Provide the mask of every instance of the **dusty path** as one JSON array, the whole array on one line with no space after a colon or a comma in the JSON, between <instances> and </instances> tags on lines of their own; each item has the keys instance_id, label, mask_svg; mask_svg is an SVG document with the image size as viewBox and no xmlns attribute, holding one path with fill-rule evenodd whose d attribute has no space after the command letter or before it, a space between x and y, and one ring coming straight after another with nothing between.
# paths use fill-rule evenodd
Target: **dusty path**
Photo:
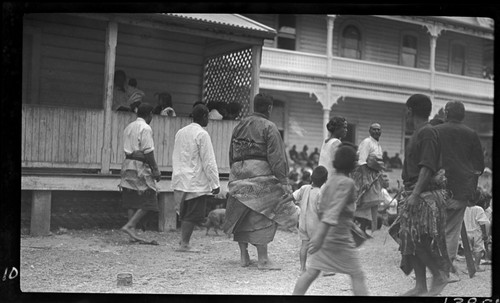
<instances>
[{"instance_id":1,"label":"dusty path","mask_svg":"<svg viewBox=\"0 0 500 303\"><path fill-rule=\"evenodd\" d=\"M127 237L118 230L71 230L62 234L45 237L34 238L29 236L21 236L21 250L20 283L22 292L41 292L110 293L187 294L234 294L257 295L290 295L299 274L298 248L300 244L297 233L278 230L275 239L269 246L270 257L282 266L282 271L259 271L254 265L247 268L239 267L239 253L237 244L225 236L215 236L212 230L207 237L204 230L195 230L192 241L195 248L202 249L204 253L182 253L174 252L180 236L179 231L162 233L148 231L142 234L148 239L156 239L160 246L130 244ZM386 226L376 233L374 238L360 248L360 254L370 294L374 296L396 296L410 288L414 282L412 277L404 275L398 268L400 258L395 242L388 236ZM489 297L491 292L491 265L485 265L486 271L478 273L471 279L464 272L466 268L465 262L459 262L458 267L461 273L461 281L447 285L441 296ZM349 276L338 274L332 277L321 277L315 281L307 293L311 295L325 295L348 296L352 295ZM126 272L133 273L133 285L128 287L117 287L117 274ZM250 246L249 251L252 260L256 260L256 249Z\"/></svg>"}]
</instances>

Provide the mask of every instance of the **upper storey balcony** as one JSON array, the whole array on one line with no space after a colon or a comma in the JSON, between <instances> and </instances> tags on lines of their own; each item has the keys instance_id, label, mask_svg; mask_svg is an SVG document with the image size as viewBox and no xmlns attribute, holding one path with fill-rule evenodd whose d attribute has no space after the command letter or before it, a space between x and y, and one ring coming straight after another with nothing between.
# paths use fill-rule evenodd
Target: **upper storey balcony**
<instances>
[{"instance_id":1,"label":"upper storey balcony","mask_svg":"<svg viewBox=\"0 0 500 303\"><path fill-rule=\"evenodd\" d=\"M390 86L403 87L426 90L432 90L445 93L462 95L484 99L493 100L494 92L494 85L492 80L483 79L439 72L435 72L434 77L430 70L406 67L375 62L337 57L331 57L330 71L328 71L328 59L326 55L322 55L265 47L263 47L261 70L283 72L292 74L342 79L368 84L377 84Z\"/></svg>"}]
</instances>

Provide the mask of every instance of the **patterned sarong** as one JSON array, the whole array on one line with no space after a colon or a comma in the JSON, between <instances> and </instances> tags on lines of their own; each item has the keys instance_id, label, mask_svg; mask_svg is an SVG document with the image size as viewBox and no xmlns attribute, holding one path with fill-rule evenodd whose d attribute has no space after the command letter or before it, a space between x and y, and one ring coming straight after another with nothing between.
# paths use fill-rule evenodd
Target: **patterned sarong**
<instances>
[{"instance_id":1,"label":"patterned sarong","mask_svg":"<svg viewBox=\"0 0 500 303\"><path fill-rule=\"evenodd\" d=\"M153 189L156 193L157 189L151 169L148 165L141 161L129 159L125 159L122 164L121 171L121 181L118 188L126 188L138 191L140 193L144 192L149 189Z\"/></svg>"},{"instance_id":2,"label":"patterned sarong","mask_svg":"<svg viewBox=\"0 0 500 303\"><path fill-rule=\"evenodd\" d=\"M389 229L389 233L398 244L402 255L401 268L406 275L410 274L413 269L408 259L408 255L415 255L416 250L424 250L428 252L436 262L442 271L449 272L451 265L448 255L446 245L445 231L446 221L446 201L449 197L445 189L438 189L427 191L420 194L420 200L417 207L410 211L407 205L407 200L412 191L403 192L403 199L400 203L399 216Z\"/></svg>"},{"instance_id":3,"label":"patterned sarong","mask_svg":"<svg viewBox=\"0 0 500 303\"><path fill-rule=\"evenodd\" d=\"M354 171L352 172L351 177L355 182L357 203L356 208L361 210L362 209L370 208L379 205L383 200L381 192L382 187L381 182L381 178L378 178L375 182L374 180L378 177L380 172L376 170L370 168L366 165L361 165L356 167ZM357 198L362 195L359 199Z\"/></svg>"},{"instance_id":4,"label":"patterned sarong","mask_svg":"<svg viewBox=\"0 0 500 303\"><path fill-rule=\"evenodd\" d=\"M288 228L296 226L298 219L298 209L291 200L287 200L283 197L284 191L277 178L270 174L270 168L266 161L252 160L247 160L233 163L231 174L237 177L228 183L229 197L226 209L226 220L223 228L226 233L234 233L238 232L238 225L243 226L250 225L240 221L243 217L253 220L252 216L248 216L244 209L233 204L234 200L242 204L252 211L263 216L269 220L273 221ZM268 224L267 220L255 220L264 227Z\"/></svg>"}]
</instances>

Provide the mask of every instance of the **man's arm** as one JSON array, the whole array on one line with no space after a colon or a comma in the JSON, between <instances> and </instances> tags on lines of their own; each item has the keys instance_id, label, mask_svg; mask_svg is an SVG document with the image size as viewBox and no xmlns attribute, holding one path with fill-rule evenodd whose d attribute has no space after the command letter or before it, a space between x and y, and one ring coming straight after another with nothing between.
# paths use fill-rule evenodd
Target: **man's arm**
<instances>
[{"instance_id":1,"label":"man's arm","mask_svg":"<svg viewBox=\"0 0 500 303\"><path fill-rule=\"evenodd\" d=\"M161 176L161 172L160 172L157 164L155 160L154 151L150 151L149 153L144 153L144 155L146 163L148 163L152 169L153 176L154 178L157 182L160 181Z\"/></svg>"},{"instance_id":2,"label":"man's arm","mask_svg":"<svg viewBox=\"0 0 500 303\"><path fill-rule=\"evenodd\" d=\"M279 133L276 127L269 127L267 135L267 158L272 171L275 177L279 180L282 185L288 185L288 180L287 176L288 172L288 165L287 161L285 148L283 142Z\"/></svg>"},{"instance_id":3,"label":"man's arm","mask_svg":"<svg viewBox=\"0 0 500 303\"><path fill-rule=\"evenodd\" d=\"M198 136L197 140L199 152L201 158L203 169L206 175L209 180L211 189L213 190L220 189L219 174L214 152L210 137L207 132L203 132ZM219 193L217 191L215 194Z\"/></svg>"}]
</instances>

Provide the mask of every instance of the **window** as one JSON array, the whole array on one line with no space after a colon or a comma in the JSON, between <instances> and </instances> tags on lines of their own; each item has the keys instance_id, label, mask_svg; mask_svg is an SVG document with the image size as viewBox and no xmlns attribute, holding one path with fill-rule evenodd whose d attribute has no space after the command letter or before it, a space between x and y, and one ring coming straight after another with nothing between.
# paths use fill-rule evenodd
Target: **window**
<instances>
[{"instance_id":1,"label":"window","mask_svg":"<svg viewBox=\"0 0 500 303\"><path fill-rule=\"evenodd\" d=\"M463 75L465 74L465 46L461 44L456 43L452 43L454 44L451 44L450 53L450 73L454 74Z\"/></svg>"},{"instance_id":2,"label":"window","mask_svg":"<svg viewBox=\"0 0 500 303\"><path fill-rule=\"evenodd\" d=\"M281 14L283 15L278 15L278 21L277 48L291 50L296 50L296 19L295 15L285 14Z\"/></svg>"},{"instance_id":3,"label":"window","mask_svg":"<svg viewBox=\"0 0 500 303\"><path fill-rule=\"evenodd\" d=\"M416 67L417 59L417 45L418 47L417 37L410 35L407 34L403 36L401 50L401 58L400 65L410 67Z\"/></svg>"},{"instance_id":4,"label":"window","mask_svg":"<svg viewBox=\"0 0 500 303\"><path fill-rule=\"evenodd\" d=\"M342 54L343 57L357 59L361 59L361 34L359 30L356 26L352 25L347 25L342 32L341 42Z\"/></svg>"}]
</instances>

